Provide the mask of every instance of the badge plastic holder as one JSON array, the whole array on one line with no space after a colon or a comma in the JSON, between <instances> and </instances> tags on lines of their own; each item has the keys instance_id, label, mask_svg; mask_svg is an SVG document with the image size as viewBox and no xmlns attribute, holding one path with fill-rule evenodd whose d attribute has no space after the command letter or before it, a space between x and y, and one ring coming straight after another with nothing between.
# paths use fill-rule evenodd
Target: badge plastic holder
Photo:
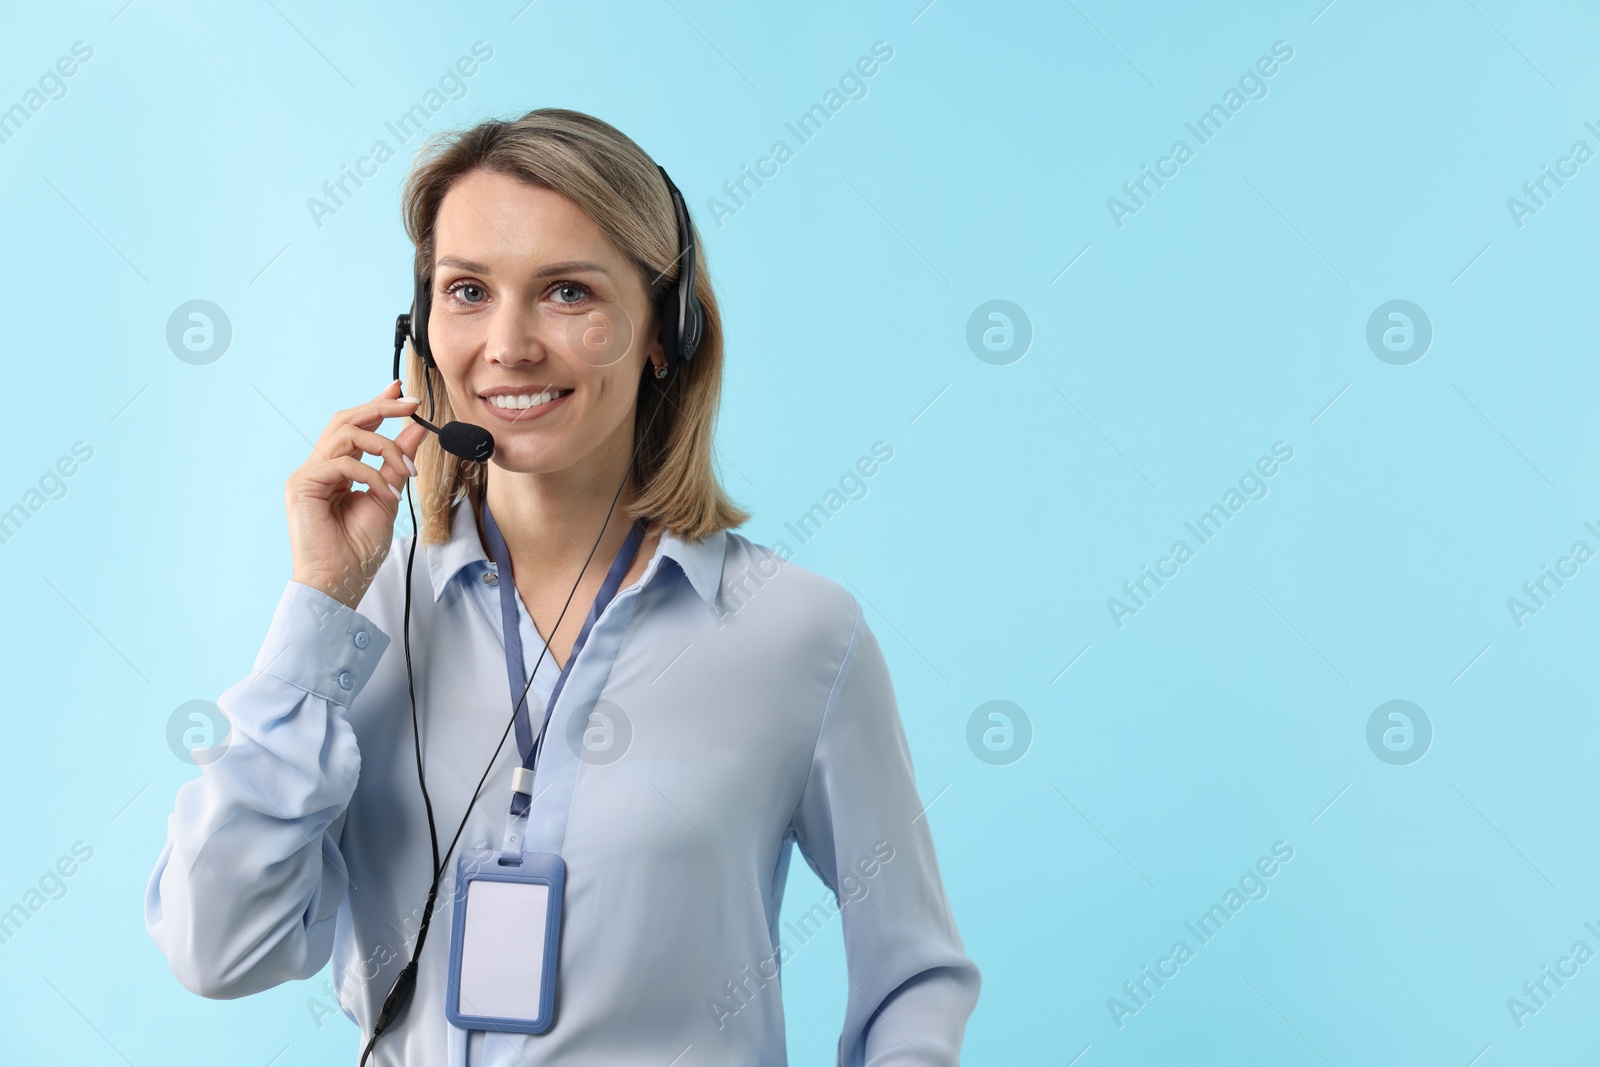
<instances>
[{"instance_id":1,"label":"badge plastic holder","mask_svg":"<svg viewBox=\"0 0 1600 1067\"><path fill-rule=\"evenodd\" d=\"M547 1031L554 1022L556 972L566 864L558 854L520 852L521 862L501 863L502 855L520 855L493 849L471 849L462 853L458 863L445 1016L453 1026L470 1030L538 1034Z\"/></svg>"}]
</instances>

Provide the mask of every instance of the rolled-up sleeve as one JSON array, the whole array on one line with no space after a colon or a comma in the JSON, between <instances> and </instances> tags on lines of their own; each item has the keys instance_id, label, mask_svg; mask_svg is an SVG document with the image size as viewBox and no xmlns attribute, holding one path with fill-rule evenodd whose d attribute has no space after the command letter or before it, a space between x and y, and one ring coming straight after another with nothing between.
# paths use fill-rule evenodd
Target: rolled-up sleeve
<instances>
[{"instance_id":1,"label":"rolled-up sleeve","mask_svg":"<svg viewBox=\"0 0 1600 1067\"><path fill-rule=\"evenodd\" d=\"M841 1067L941 1067L958 1064L964 1031L980 990L980 971L965 954L945 893L886 662L857 605L853 633L825 708L811 770L792 824L806 861L837 896L842 920L850 988L838 1055Z\"/></svg>"},{"instance_id":2,"label":"rolled-up sleeve","mask_svg":"<svg viewBox=\"0 0 1600 1067\"><path fill-rule=\"evenodd\" d=\"M388 647L389 637L364 616L312 587L291 580L281 598L252 671L217 699L231 726L222 755L201 765L201 775L179 787L165 845L146 888L145 917L148 931L183 986L207 998L230 999L316 974L331 958L335 918L349 882L337 841L360 771L360 752L346 713Z\"/></svg>"}]
</instances>

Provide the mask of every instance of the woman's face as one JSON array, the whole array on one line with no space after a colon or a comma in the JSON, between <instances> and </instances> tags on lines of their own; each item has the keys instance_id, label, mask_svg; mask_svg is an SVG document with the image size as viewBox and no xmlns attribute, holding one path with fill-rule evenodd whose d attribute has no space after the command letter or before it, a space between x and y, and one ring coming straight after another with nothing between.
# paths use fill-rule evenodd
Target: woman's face
<instances>
[{"instance_id":1,"label":"woman's face","mask_svg":"<svg viewBox=\"0 0 1600 1067\"><path fill-rule=\"evenodd\" d=\"M474 171L456 180L441 202L435 226L435 264L428 339L457 419L487 427L495 439L494 464L513 472L544 473L564 470L592 456L603 457L615 449L631 455L634 405L646 361L663 362L643 281L608 238L574 202L558 192L497 173Z\"/></svg>"}]
</instances>

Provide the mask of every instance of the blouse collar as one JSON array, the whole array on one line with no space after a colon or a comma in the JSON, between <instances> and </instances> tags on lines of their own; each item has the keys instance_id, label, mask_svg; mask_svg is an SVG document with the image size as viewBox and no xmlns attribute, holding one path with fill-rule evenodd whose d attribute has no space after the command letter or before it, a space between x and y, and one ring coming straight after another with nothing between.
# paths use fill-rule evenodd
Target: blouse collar
<instances>
[{"instance_id":1,"label":"blouse collar","mask_svg":"<svg viewBox=\"0 0 1600 1067\"><path fill-rule=\"evenodd\" d=\"M663 532L647 573L657 565L656 558L664 556L672 560L684 574L698 595L713 609L722 580L727 531L720 530L696 542L685 542L669 531ZM487 563L489 557L478 534L474 510L464 497L452 510L450 540L444 543L424 546L435 602L440 599L449 583L465 568L476 562Z\"/></svg>"}]
</instances>

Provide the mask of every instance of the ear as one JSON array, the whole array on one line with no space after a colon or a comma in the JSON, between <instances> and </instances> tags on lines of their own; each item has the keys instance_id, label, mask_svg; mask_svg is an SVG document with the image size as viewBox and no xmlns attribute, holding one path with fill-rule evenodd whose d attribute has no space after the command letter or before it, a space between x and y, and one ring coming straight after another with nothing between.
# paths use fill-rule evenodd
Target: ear
<instances>
[{"instance_id":1,"label":"ear","mask_svg":"<svg viewBox=\"0 0 1600 1067\"><path fill-rule=\"evenodd\" d=\"M667 361L663 345L658 334L653 336L650 344L646 350L647 373L653 374L656 367L666 367Z\"/></svg>"}]
</instances>

